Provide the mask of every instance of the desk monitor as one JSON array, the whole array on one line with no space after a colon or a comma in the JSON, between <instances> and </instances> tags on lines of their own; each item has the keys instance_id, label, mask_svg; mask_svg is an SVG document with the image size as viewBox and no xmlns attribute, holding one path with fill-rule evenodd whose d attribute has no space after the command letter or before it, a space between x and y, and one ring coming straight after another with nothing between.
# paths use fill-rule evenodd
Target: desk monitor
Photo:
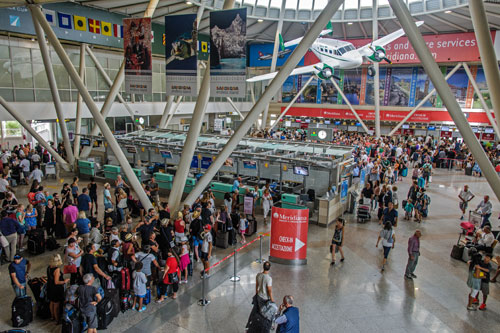
<instances>
[{"instance_id":1,"label":"desk monitor","mask_svg":"<svg viewBox=\"0 0 500 333\"><path fill-rule=\"evenodd\" d=\"M308 167L300 166L294 166L293 169L293 173L296 175L308 176L309 175L309 171Z\"/></svg>"}]
</instances>

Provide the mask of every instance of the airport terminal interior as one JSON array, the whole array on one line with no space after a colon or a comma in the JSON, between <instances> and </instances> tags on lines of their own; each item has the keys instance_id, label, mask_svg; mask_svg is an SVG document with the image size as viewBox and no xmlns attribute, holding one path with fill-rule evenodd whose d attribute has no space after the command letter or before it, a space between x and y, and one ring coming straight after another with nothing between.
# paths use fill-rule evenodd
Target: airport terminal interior
<instances>
[{"instance_id":1,"label":"airport terminal interior","mask_svg":"<svg viewBox=\"0 0 500 333\"><path fill-rule=\"evenodd\" d=\"M5 0L0 1L0 269L0 332L340 332L498 332L500 325L500 96L500 2L483 0Z\"/></svg>"}]
</instances>

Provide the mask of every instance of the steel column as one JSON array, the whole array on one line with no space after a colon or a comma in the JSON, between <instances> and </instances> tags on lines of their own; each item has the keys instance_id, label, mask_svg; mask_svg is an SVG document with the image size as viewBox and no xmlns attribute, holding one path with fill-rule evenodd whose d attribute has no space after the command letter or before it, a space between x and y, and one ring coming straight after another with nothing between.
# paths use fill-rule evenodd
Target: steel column
<instances>
[{"instance_id":1,"label":"steel column","mask_svg":"<svg viewBox=\"0 0 500 333\"><path fill-rule=\"evenodd\" d=\"M227 100L235 111L236 112L237 112L240 117L241 120L245 119L244 118L243 114L240 111L236 106L230 97L226 97Z\"/></svg>"},{"instance_id":2,"label":"steel column","mask_svg":"<svg viewBox=\"0 0 500 333\"><path fill-rule=\"evenodd\" d=\"M465 63L463 63L463 66L470 81L479 99L482 106L485 111L489 121L493 128L498 138L500 138L500 132L496 122L491 113L491 111L488 106L471 72L469 66Z\"/></svg>"},{"instance_id":3,"label":"steel column","mask_svg":"<svg viewBox=\"0 0 500 333\"><path fill-rule=\"evenodd\" d=\"M380 89L379 63L374 61L373 66L375 70L375 74L373 78L374 82L374 97L375 119L375 137L379 139L381 135L380 122L380 97L379 93ZM373 16L372 21L372 35L373 41L378 40L378 0L373 0L372 12Z\"/></svg>"},{"instance_id":4,"label":"steel column","mask_svg":"<svg viewBox=\"0 0 500 333\"><path fill-rule=\"evenodd\" d=\"M82 103L83 105L82 97L79 92L77 96L76 115L75 127L74 146L74 152L75 158L79 159L80 153L80 145L81 123L82 119L81 115L82 111ZM85 45L83 42L80 46L80 59L79 72L79 76L84 83L85 81L85 71L86 67L85 62L85 53L84 51ZM34 19L33 20L34 22L38 22Z\"/></svg>"},{"instance_id":5,"label":"steel column","mask_svg":"<svg viewBox=\"0 0 500 333\"><path fill-rule=\"evenodd\" d=\"M210 66L206 67L204 75L197 101L193 113L189 129L181 156L173 182L168 201L172 212L176 212L179 207L182 197L186 181L188 175L202 125L204 116L210 93Z\"/></svg>"},{"instance_id":6,"label":"steel column","mask_svg":"<svg viewBox=\"0 0 500 333\"><path fill-rule=\"evenodd\" d=\"M33 20L33 22L35 29L42 58L47 76L57 117L63 140L64 145L66 152L69 165L73 165L74 161L74 157L72 148L70 143L68 131L66 125L63 108L61 102L60 98L49 52L45 40L45 36L40 26L36 20ZM56 136L57 138L57 131Z\"/></svg>"},{"instance_id":7,"label":"steel column","mask_svg":"<svg viewBox=\"0 0 500 333\"><path fill-rule=\"evenodd\" d=\"M333 77L331 77L330 80L338 92L339 92L343 99L349 107L351 111L354 115L365 131L367 133L369 133L369 130L363 121L353 107L343 92L340 88L337 83Z\"/></svg>"},{"instance_id":8,"label":"steel column","mask_svg":"<svg viewBox=\"0 0 500 333\"><path fill-rule=\"evenodd\" d=\"M175 105L173 107L172 111L170 113L169 117L166 122L164 126L165 130L167 128L174 116L183 98L183 96L179 96L177 101Z\"/></svg>"},{"instance_id":9,"label":"steel column","mask_svg":"<svg viewBox=\"0 0 500 333\"><path fill-rule=\"evenodd\" d=\"M488 86L497 124L500 128L500 94L498 93L500 90L500 73L496 54L494 48L483 1L477 0L471 0L469 3L469 9L477 41L485 76Z\"/></svg>"},{"instance_id":10,"label":"steel column","mask_svg":"<svg viewBox=\"0 0 500 333\"><path fill-rule=\"evenodd\" d=\"M27 121L24 117L8 104L6 100L0 95L0 103L10 115L18 121L24 129L28 131L31 135L34 138L47 150L66 171L70 171L70 166L50 145L50 144L45 141L33 128Z\"/></svg>"},{"instance_id":11,"label":"steel column","mask_svg":"<svg viewBox=\"0 0 500 333\"><path fill-rule=\"evenodd\" d=\"M272 130L281 120L286 114L300 96L315 77L316 76L312 75L311 76L302 87L287 106L283 112L282 112L274 123L274 124L270 126L269 130Z\"/></svg>"},{"instance_id":12,"label":"steel column","mask_svg":"<svg viewBox=\"0 0 500 333\"><path fill-rule=\"evenodd\" d=\"M476 160L497 198L500 199L500 178L495 171L485 152L478 141L453 94L450 88L441 73L421 34L416 26L406 5L402 0L388 0L394 12L419 58L426 72L440 96L450 115L457 126L463 138Z\"/></svg>"},{"instance_id":13,"label":"steel column","mask_svg":"<svg viewBox=\"0 0 500 333\"><path fill-rule=\"evenodd\" d=\"M235 0L225 0L223 6L223 10L226 10L231 9L235 6L234 5Z\"/></svg>"},{"instance_id":14,"label":"steel column","mask_svg":"<svg viewBox=\"0 0 500 333\"><path fill-rule=\"evenodd\" d=\"M99 127L110 148L111 148L128 180L130 184L136 193L143 206L147 210L153 207L141 184L137 178L116 139L106 123L104 118L100 113L85 85L76 71L65 51L44 15L39 7L35 5L27 5L34 17L40 23L46 34L49 41L54 48L69 75L82 96L96 123Z\"/></svg>"},{"instance_id":15,"label":"steel column","mask_svg":"<svg viewBox=\"0 0 500 333\"><path fill-rule=\"evenodd\" d=\"M163 113L160 121L159 128L161 129L165 128L165 125L170 113L172 109L172 105L174 102L175 95L171 95L167 97L167 102Z\"/></svg>"},{"instance_id":16,"label":"steel column","mask_svg":"<svg viewBox=\"0 0 500 333\"><path fill-rule=\"evenodd\" d=\"M435 87L431 92L430 92L420 101L418 105L413 108L404 118L401 122L396 125L389 134L388 137L393 136L396 131L418 110L422 107L425 103L436 91ZM459 63L445 76L445 80L447 80L463 65Z\"/></svg>"},{"instance_id":17,"label":"steel column","mask_svg":"<svg viewBox=\"0 0 500 333\"><path fill-rule=\"evenodd\" d=\"M343 2L343 0L330 0L309 30L287 60L274 79L272 80L262 96L252 108L239 127L231 137L222 150L201 179L197 183L195 187L189 194L185 201L186 204L192 204L195 200L209 184L212 179L226 160L231 154L258 118L265 107L281 87L283 83L293 70L319 35L323 28L332 17Z\"/></svg>"}]
</instances>

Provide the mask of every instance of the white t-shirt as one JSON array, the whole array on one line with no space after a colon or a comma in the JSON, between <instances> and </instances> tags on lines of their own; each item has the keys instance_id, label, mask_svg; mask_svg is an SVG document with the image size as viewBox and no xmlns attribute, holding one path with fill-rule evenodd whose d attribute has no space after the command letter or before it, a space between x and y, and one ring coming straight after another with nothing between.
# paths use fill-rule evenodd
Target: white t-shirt
<instances>
[{"instance_id":1,"label":"white t-shirt","mask_svg":"<svg viewBox=\"0 0 500 333\"><path fill-rule=\"evenodd\" d=\"M3 178L0 178L0 193L7 192L7 187L9 184L7 180Z\"/></svg>"},{"instance_id":2,"label":"white t-shirt","mask_svg":"<svg viewBox=\"0 0 500 333\"><path fill-rule=\"evenodd\" d=\"M23 169L23 172L29 172L30 170L30 164L29 160L25 159L23 159L20 164L20 165Z\"/></svg>"},{"instance_id":3,"label":"white t-shirt","mask_svg":"<svg viewBox=\"0 0 500 333\"><path fill-rule=\"evenodd\" d=\"M394 232L391 228L391 230L387 230L383 229L380 233L380 237L382 238L382 245L385 247L392 247L394 241L393 238Z\"/></svg>"},{"instance_id":4,"label":"white t-shirt","mask_svg":"<svg viewBox=\"0 0 500 333\"><path fill-rule=\"evenodd\" d=\"M459 195L459 197L463 199L463 200L467 202L468 201L472 198L473 195L471 191L469 189L467 192L463 190L462 189Z\"/></svg>"},{"instance_id":5,"label":"white t-shirt","mask_svg":"<svg viewBox=\"0 0 500 333\"><path fill-rule=\"evenodd\" d=\"M38 154L34 154L31 156L31 160L34 162L39 162L41 158L40 157Z\"/></svg>"},{"instance_id":6,"label":"white t-shirt","mask_svg":"<svg viewBox=\"0 0 500 333\"><path fill-rule=\"evenodd\" d=\"M258 294L262 299L267 300L269 299L269 296L267 292L267 286L272 287L272 279L270 275L262 273L258 273L256 278L258 286Z\"/></svg>"}]
</instances>

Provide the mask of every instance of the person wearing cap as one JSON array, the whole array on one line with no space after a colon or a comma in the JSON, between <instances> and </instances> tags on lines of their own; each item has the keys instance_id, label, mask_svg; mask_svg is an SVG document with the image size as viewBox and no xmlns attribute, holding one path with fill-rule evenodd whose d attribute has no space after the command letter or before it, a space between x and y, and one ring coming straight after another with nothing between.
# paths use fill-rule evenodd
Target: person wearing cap
<instances>
[{"instance_id":1,"label":"person wearing cap","mask_svg":"<svg viewBox=\"0 0 500 333\"><path fill-rule=\"evenodd\" d=\"M141 251L137 252L134 256L135 262L142 262L143 266L142 271L146 276L147 280L146 284L146 288L150 290L152 278L152 263L156 268L157 270L161 270L160 266L155 255L151 253L151 249L150 245L143 245Z\"/></svg>"},{"instance_id":2,"label":"person wearing cap","mask_svg":"<svg viewBox=\"0 0 500 333\"><path fill-rule=\"evenodd\" d=\"M11 280L12 286L17 297L22 297L26 295L26 279L29 273L31 267L31 263L20 255L15 255L12 262L8 268Z\"/></svg>"},{"instance_id":3,"label":"person wearing cap","mask_svg":"<svg viewBox=\"0 0 500 333\"><path fill-rule=\"evenodd\" d=\"M209 224L207 224L203 227L204 231L204 236L202 245L201 250L201 259L203 263L204 267L204 269L202 272L202 277L207 276L208 278L209 274L209 270L208 272L209 264L209 258L210 260L213 244L213 238L211 232L211 228L213 227Z\"/></svg>"}]
</instances>

